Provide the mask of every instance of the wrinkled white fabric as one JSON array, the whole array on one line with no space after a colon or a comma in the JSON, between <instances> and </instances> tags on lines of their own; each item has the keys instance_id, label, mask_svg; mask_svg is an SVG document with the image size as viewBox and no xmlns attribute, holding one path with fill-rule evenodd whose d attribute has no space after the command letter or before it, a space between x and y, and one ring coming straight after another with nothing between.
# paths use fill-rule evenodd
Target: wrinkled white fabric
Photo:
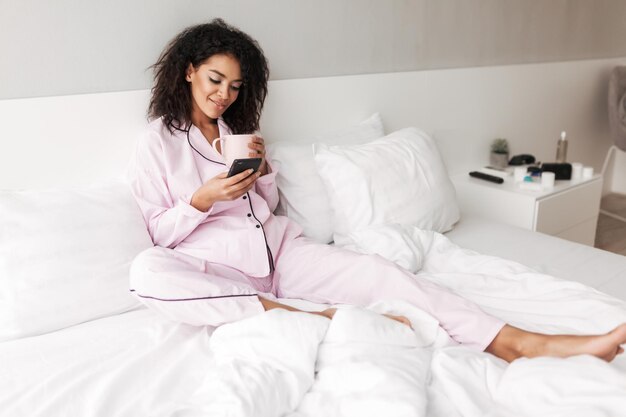
<instances>
[{"instance_id":1,"label":"wrinkled white fabric","mask_svg":"<svg viewBox=\"0 0 626 417\"><path fill-rule=\"evenodd\" d=\"M313 382L315 362L319 345L331 321L320 316L304 313L292 313L279 308L238 322L222 326L215 331L211 339L210 346L215 358L215 366L206 376L198 389L191 398L176 409L176 416L190 417L195 416L266 417L281 416L296 408Z\"/></svg>"},{"instance_id":2,"label":"wrinkled white fabric","mask_svg":"<svg viewBox=\"0 0 626 417\"><path fill-rule=\"evenodd\" d=\"M381 303L373 308L380 312L393 312L401 310L411 318L413 329L368 310L351 308L338 310L320 347L316 368L316 376L314 385L304 398L295 416L357 416L362 417L388 415L393 416L424 416L427 407L426 386L432 349L437 339L438 329L437 321L406 303Z\"/></svg>"},{"instance_id":3,"label":"wrinkled white fabric","mask_svg":"<svg viewBox=\"0 0 626 417\"><path fill-rule=\"evenodd\" d=\"M454 405L459 415L466 417L550 416L577 417L600 416L622 416L626 407L626 373L617 366L588 355L580 355L564 359L547 357L530 359L522 358L509 365L484 353L474 352L458 347L448 347L436 352L432 364L433 381L449 398L454 399Z\"/></svg>"},{"instance_id":4,"label":"wrinkled white fabric","mask_svg":"<svg viewBox=\"0 0 626 417\"><path fill-rule=\"evenodd\" d=\"M422 268L424 260L424 245L429 246L433 238L434 232L422 230L416 227L397 224L388 224L390 225L373 226L354 232L350 233L347 238L347 243L342 246L361 253L370 254L376 254L397 264L410 272L416 273Z\"/></svg>"},{"instance_id":5,"label":"wrinkled white fabric","mask_svg":"<svg viewBox=\"0 0 626 417\"><path fill-rule=\"evenodd\" d=\"M621 355L609 364L585 354L565 359L549 358L521 359L510 365L494 356L453 343L433 318L405 303L386 300L366 309L342 308L332 322L314 315L274 310L217 329L164 322L146 309L98 320L53 333L0 343L0 417L97 416L120 416L192 417L208 415L368 416L376 415L451 417L463 416L520 417L549 416L621 416L626 408L626 359ZM478 303L483 308L524 328L554 333L602 333L626 320L626 303L585 286L539 274L519 264L462 249L435 232L430 241L420 240L424 250L423 274ZM407 315L415 331L374 313Z\"/></svg>"}]
</instances>

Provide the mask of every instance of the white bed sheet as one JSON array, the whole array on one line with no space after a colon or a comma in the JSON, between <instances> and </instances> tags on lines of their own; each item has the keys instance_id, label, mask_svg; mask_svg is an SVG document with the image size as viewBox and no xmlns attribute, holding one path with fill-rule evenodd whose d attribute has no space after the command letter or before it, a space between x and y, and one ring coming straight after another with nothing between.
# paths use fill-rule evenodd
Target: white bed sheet
<instances>
[{"instance_id":1,"label":"white bed sheet","mask_svg":"<svg viewBox=\"0 0 626 417\"><path fill-rule=\"evenodd\" d=\"M579 282L626 301L626 257L599 249L540 233L504 224L497 223L474 215L463 214L459 223L445 235L458 245L481 253L500 257L521 263L537 271L557 277Z\"/></svg>"},{"instance_id":2,"label":"white bed sheet","mask_svg":"<svg viewBox=\"0 0 626 417\"><path fill-rule=\"evenodd\" d=\"M437 417L566 415L570 416L617 415L626 408L626 358L620 357L610 364L586 355L563 359L552 358L522 359L509 366L497 357L454 344L432 317L402 302L384 301L368 308L375 311L409 316L415 331L364 309L346 308L332 322L315 315L274 310L218 329L195 327L163 321L146 308L94 321L49 334L0 343L0 417L110 416L204 416L209 415L256 416L427 416ZM487 311L523 328L551 333L585 333L606 331L626 320L626 303L581 284L550 277L513 262L458 247L443 235L422 231L420 244L425 249L422 275L481 305ZM467 239L470 222L465 221L454 236ZM295 302L301 306L322 308L305 302ZM502 237L512 237L502 229ZM473 223L486 236L479 223Z\"/></svg>"},{"instance_id":3,"label":"white bed sheet","mask_svg":"<svg viewBox=\"0 0 626 417\"><path fill-rule=\"evenodd\" d=\"M86 323L44 335L0 343L0 415L4 417L31 416L142 416L161 415L162 408L181 400L196 389L212 365L212 352L209 346L211 328L202 329L166 322L144 308L138 310Z\"/></svg>"}]
</instances>

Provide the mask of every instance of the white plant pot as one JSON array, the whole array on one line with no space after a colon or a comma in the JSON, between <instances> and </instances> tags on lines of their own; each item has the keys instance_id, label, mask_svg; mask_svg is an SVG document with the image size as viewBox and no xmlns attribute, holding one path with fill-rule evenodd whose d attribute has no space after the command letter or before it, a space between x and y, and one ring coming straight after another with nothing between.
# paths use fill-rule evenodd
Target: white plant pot
<instances>
[{"instance_id":1,"label":"white plant pot","mask_svg":"<svg viewBox=\"0 0 626 417\"><path fill-rule=\"evenodd\" d=\"M490 155L490 165L495 167L502 168L506 168L508 165L509 156L508 153L496 153L492 152Z\"/></svg>"}]
</instances>

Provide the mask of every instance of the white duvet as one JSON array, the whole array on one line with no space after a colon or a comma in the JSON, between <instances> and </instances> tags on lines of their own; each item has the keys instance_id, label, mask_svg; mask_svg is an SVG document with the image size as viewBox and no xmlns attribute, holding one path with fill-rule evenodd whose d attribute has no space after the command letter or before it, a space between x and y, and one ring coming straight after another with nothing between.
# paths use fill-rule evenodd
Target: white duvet
<instances>
[{"instance_id":1,"label":"white duvet","mask_svg":"<svg viewBox=\"0 0 626 417\"><path fill-rule=\"evenodd\" d=\"M341 307L332 321L310 314L275 310L213 330L166 322L143 309L79 325L47 335L0 343L0 416L14 417L97 416L103 417L126 416L418 416L626 416L626 360L621 356L610 364L586 355L562 359L552 358L520 359L509 365L496 357L460 346L450 340L434 318L408 304L385 299L367 308ZM582 285L540 274L521 265L459 248L441 234L394 227L363 232L352 249L380 253L478 303L488 312L522 328L550 333L602 333L626 321L626 303ZM406 315L412 321L413 329L379 315L384 312Z\"/></svg>"}]
</instances>

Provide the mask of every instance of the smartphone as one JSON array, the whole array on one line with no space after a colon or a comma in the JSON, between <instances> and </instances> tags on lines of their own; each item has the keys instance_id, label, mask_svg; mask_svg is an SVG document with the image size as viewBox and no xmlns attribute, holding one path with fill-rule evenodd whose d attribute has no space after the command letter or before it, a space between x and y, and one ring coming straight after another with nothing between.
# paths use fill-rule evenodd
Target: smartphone
<instances>
[{"instance_id":1,"label":"smartphone","mask_svg":"<svg viewBox=\"0 0 626 417\"><path fill-rule=\"evenodd\" d=\"M253 169L253 173L258 170L262 162L262 158L247 158L243 159L235 159L232 164L228 173L227 177L231 177L238 174L243 172L249 169Z\"/></svg>"}]
</instances>

